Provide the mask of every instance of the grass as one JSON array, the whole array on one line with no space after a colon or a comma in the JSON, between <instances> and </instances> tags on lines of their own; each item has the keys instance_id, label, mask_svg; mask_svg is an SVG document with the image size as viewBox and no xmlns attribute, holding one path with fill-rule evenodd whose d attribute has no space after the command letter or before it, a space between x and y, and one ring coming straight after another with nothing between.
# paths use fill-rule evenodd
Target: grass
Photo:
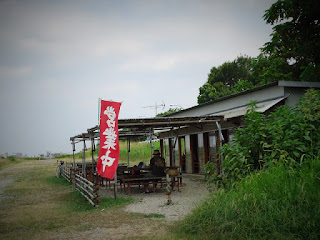
<instances>
[{"instance_id":1,"label":"grass","mask_svg":"<svg viewBox=\"0 0 320 240\"><path fill-rule=\"evenodd\" d=\"M320 217L320 186L319 182L320 164L320 157L311 161L303 167L294 169L286 167L282 164L278 164L268 169L263 170L256 174L253 174L239 184L237 188L233 188L229 190L222 189L216 192L189 216L174 230L183 235L187 238L196 239L200 238L205 239L320 239L320 233L319 225Z\"/></svg>"},{"instance_id":2,"label":"grass","mask_svg":"<svg viewBox=\"0 0 320 240\"><path fill-rule=\"evenodd\" d=\"M152 213L145 216L147 218L165 218L165 215L162 214Z\"/></svg>"},{"instance_id":3,"label":"grass","mask_svg":"<svg viewBox=\"0 0 320 240\"><path fill-rule=\"evenodd\" d=\"M21 163L21 161L28 160L40 160L37 158L29 158L31 157L25 158L15 158L14 156L10 156L7 158L3 158L5 157L0 158L0 170L14 166L19 163ZM43 160L45 159L40 159Z\"/></svg>"},{"instance_id":4,"label":"grass","mask_svg":"<svg viewBox=\"0 0 320 240\"><path fill-rule=\"evenodd\" d=\"M19 163L15 163L15 167L7 170L5 176L15 181L4 189L5 198L1 198L0 211L0 239L73 239L82 236L95 229L99 229L99 233L102 231L112 235L109 236L120 234L123 227L128 231L127 226L132 227L131 239L151 237L159 236L169 230L165 223L158 220L146 219L144 215L134 214L126 212L122 209L125 205L133 202L133 198L119 198L115 200L112 198L101 198L100 208L95 209L78 193L74 191L73 186L62 178L58 179L54 177L55 173L56 161L48 160L49 165L39 164L39 161L19 160Z\"/></svg>"},{"instance_id":5,"label":"grass","mask_svg":"<svg viewBox=\"0 0 320 240\"><path fill-rule=\"evenodd\" d=\"M149 165L149 161L152 156L151 146L150 143L140 143L136 141L131 141L130 146L129 160L131 166L140 164L138 163L141 162L145 162ZM128 162L128 155L127 142L121 140L119 143L120 148L120 152L119 163L122 163L127 164ZM73 160L73 155L62 155L57 158L60 160L64 160L68 162L72 162ZM91 148L86 151L85 158L86 156L86 162L91 161L92 157L91 154ZM81 161L82 157L82 152L77 152L79 153L75 153L75 157L76 161ZM154 149L160 149L160 143L158 142L154 142L153 145L154 145ZM97 159L97 154L98 153L94 152L94 158Z\"/></svg>"},{"instance_id":6,"label":"grass","mask_svg":"<svg viewBox=\"0 0 320 240\"><path fill-rule=\"evenodd\" d=\"M130 145L130 165L138 165L140 161L141 162L145 162L148 164L151 157L152 157L152 153L150 143L131 142ZM128 159L127 143L124 141L120 141L120 155L119 162L123 163L127 163ZM153 145L154 145L154 149L160 149L160 142L154 142Z\"/></svg>"},{"instance_id":7,"label":"grass","mask_svg":"<svg viewBox=\"0 0 320 240\"><path fill-rule=\"evenodd\" d=\"M15 158L11 156L12 157L6 158L0 158L0 170L2 170L9 167L14 165L20 162L20 160Z\"/></svg>"},{"instance_id":8,"label":"grass","mask_svg":"<svg viewBox=\"0 0 320 240\"><path fill-rule=\"evenodd\" d=\"M66 200L65 201L66 206L67 204L68 211L73 212L79 212L92 211L97 210L77 191L71 191L68 195ZM118 197L116 201L114 198L99 198L100 201L99 206L100 209L113 209L124 206L127 204L133 203L135 199L129 198L120 198ZM66 188L70 188L70 183L63 178L56 178L55 176L51 176L46 179L47 183L53 184L57 186L66 186Z\"/></svg>"},{"instance_id":9,"label":"grass","mask_svg":"<svg viewBox=\"0 0 320 240\"><path fill-rule=\"evenodd\" d=\"M134 230L125 238L136 239L276 239L320 239L320 232L318 225L320 218L320 157L306 161L302 167L288 167L280 163L269 168L253 174L231 189L221 189L215 192L184 220L173 224L169 233L168 227L161 222L164 216L160 214L133 214L122 211L123 206L132 202L132 198L118 198L115 202L114 198L102 198L99 209L94 209L79 193L75 192L72 186L62 178L58 179L54 177L56 162L49 166L36 165L38 161L13 160L5 159L7 166L15 166L9 173L16 177L16 182L4 191L10 198L1 201L0 210L0 239L7 239L45 239L69 238L74 238L74 234L83 233L92 229L106 229L109 233L124 226L129 226ZM135 152L144 151L146 156L151 153L143 145L144 150L139 150ZM137 162L142 158L135 157ZM131 232L127 228L124 232Z\"/></svg>"}]
</instances>

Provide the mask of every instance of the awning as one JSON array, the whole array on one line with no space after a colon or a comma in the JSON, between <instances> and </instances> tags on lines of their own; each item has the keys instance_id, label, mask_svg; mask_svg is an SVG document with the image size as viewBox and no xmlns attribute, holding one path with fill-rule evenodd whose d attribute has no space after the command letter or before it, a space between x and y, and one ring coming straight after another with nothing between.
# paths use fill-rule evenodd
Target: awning
<instances>
[{"instance_id":1,"label":"awning","mask_svg":"<svg viewBox=\"0 0 320 240\"><path fill-rule=\"evenodd\" d=\"M206 116L184 117L161 117L149 118L127 119L118 119L119 137L138 136L148 135L152 134L156 130L162 130L171 129L179 127L193 126L197 126L205 124L212 124L218 121L224 120L222 115L218 114L214 116ZM71 141L81 140L85 140L98 137L98 131L99 127L95 126L86 130L88 131L70 138Z\"/></svg>"},{"instance_id":2,"label":"awning","mask_svg":"<svg viewBox=\"0 0 320 240\"><path fill-rule=\"evenodd\" d=\"M211 114L212 116L219 115L224 115L224 120L228 119L243 116L245 115L248 109L248 106L246 105L244 106L242 106L235 108L223 111L217 113ZM256 111L262 113L266 112L268 110L280 102L288 97L288 95L277 98L258 102L256 104L257 108Z\"/></svg>"}]
</instances>

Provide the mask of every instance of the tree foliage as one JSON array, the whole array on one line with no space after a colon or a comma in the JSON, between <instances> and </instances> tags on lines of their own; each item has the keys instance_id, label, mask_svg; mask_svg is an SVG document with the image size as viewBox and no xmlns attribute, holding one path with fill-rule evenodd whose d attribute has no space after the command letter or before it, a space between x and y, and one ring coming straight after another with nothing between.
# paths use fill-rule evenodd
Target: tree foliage
<instances>
[{"instance_id":1,"label":"tree foliage","mask_svg":"<svg viewBox=\"0 0 320 240\"><path fill-rule=\"evenodd\" d=\"M314 81L319 81L320 79L320 24L320 2L317 0L277 0L265 13L264 18L267 24L274 25L272 34L271 35L271 41L266 43L262 49L261 49L264 56L284 60L286 65L279 69L284 74L292 73L293 80Z\"/></svg>"},{"instance_id":2,"label":"tree foliage","mask_svg":"<svg viewBox=\"0 0 320 240\"><path fill-rule=\"evenodd\" d=\"M198 104L202 103L245 90L261 85L276 81L284 80L307 81L320 81L320 1L316 0L277 0L270 8L265 11L264 20L273 26L273 31L271 35L271 40L263 45L261 49L261 54L255 58L251 58L246 56L241 56L231 62L227 62L218 67L211 68L207 82L199 89Z\"/></svg>"},{"instance_id":3,"label":"tree foliage","mask_svg":"<svg viewBox=\"0 0 320 240\"><path fill-rule=\"evenodd\" d=\"M171 108L167 111L162 113L157 114L156 117L163 117L168 115L174 113L178 112L182 110L182 108Z\"/></svg>"},{"instance_id":4,"label":"tree foliage","mask_svg":"<svg viewBox=\"0 0 320 240\"><path fill-rule=\"evenodd\" d=\"M239 56L234 61L230 62L224 62L221 66L217 67L212 67L208 76L207 82L199 89L198 103L200 104L208 101L217 99L224 96L237 92L251 88L254 84L254 81L252 77L252 58L245 56Z\"/></svg>"},{"instance_id":5,"label":"tree foliage","mask_svg":"<svg viewBox=\"0 0 320 240\"><path fill-rule=\"evenodd\" d=\"M262 85L270 83L276 81L284 80L287 81L292 80L292 74L290 70L286 61L278 57L272 56L266 57L262 54L261 53L258 57L253 60L253 66L252 64L253 71L252 75L255 80L256 78L257 85Z\"/></svg>"}]
</instances>

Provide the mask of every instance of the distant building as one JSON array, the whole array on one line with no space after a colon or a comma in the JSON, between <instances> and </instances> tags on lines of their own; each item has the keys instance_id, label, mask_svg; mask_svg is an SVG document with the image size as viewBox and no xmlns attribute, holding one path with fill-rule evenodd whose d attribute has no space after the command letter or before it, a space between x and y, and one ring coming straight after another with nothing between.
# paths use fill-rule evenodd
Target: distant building
<instances>
[{"instance_id":1,"label":"distant building","mask_svg":"<svg viewBox=\"0 0 320 240\"><path fill-rule=\"evenodd\" d=\"M18 158L22 158L23 156L23 154L21 153L14 153L9 156L12 156Z\"/></svg>"},{"instance_id":2,"label":"distant building","mask_svg":"<svg viewBox=\"0 0 320 240\"><path fill-rule=\"evenodd\" d=\"M52 158L60 156L60 153L52 153L51 155L51 159Z\"/></svg>"}]
</instances>

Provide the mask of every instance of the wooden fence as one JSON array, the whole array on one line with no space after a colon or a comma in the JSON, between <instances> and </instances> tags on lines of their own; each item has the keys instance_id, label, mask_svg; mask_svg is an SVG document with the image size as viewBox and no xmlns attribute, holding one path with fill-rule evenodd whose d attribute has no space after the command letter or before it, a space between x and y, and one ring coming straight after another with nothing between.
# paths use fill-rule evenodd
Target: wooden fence
<instances>
[{"instance_id":1,"label":"wooden fence","mask_svg":"<svg viewBox=\"0 0 320 240\"><path fill-rule=\"evenodd\" d=\"M72 181L72 172L71 167L66 165L62 165L61 170L61 176L67 180L67 181L71 183Z\"/></svg>"},{"instance_id":2,"label":"wooden fence","mask_svg":"<svg viewBox=\"0 0 320 240\"><path fill-rule=\"evenodd\" d=\"M98 193L99 187L85 178L79 175L80 174L75 174L75 186L78 191L95 207L98 207L99 205Z\"/></svg>"},{"instance_id":3,"label":"wooden fence","mask_svg":"<svg viewBox=\"0 0 320 240\"><path fill-rule=\"evenodd\" d=\"M76 189L77 190L88 200L90 204L91 204L95 207L98 207L99 205L98 193L99 187L85 178L78 173L80 172L73 169L71 164L64 164L59 166L60 170L59 169L60 173L56 175L58 176L57 177L61 176L67 180L69 182L74 184Z\"/></svg>"}]
</instances>

